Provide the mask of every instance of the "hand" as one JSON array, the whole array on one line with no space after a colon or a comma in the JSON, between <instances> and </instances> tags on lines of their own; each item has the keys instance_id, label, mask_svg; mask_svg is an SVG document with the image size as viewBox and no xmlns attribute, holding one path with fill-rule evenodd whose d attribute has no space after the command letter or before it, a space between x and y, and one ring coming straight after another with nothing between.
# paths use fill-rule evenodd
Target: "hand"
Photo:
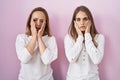
<instances>
[{"instance_id":1,"label":"hand","mask_svg":"<svg viewBox=\"0 0 120 80\"><path fill-rule=\"evenodd\" d=\"M83 34L80 29L79 26L76 21L74 21L74 25L76 30L78 34L79 35L83 35Z\"/></svg>"},{"instance_id":2,"label":"hand","mask_svg":"<svg viewBox=\"0 0 120 80\"><path fill-rule=\"evenodd\" d=\"M46 26L46 21L43 21L43 22L39 31L38 32L38 37L40 37L41 38L44 32L44 30Z\"/></svg>"},{"instance_id":3,"label":"hand","mask_svg":"<svg viewBox=\"0 0 120 80\"><path fill-rule=\"evenodd\" d=\"M91 23L91 21L89 21L85 31L85 33L90 33Z\"/></svg>"},{"instance_id":4,"label":"hand","mask_svg":"<svg viewBox=\"0 0 120 80\"><path fill-rule=\"evenodd\" d=\"M35 27L35 24L32 20L31 25L31 32L33 37L36 37L37 35L37 31Z\"/></svg>"}]
</instances>

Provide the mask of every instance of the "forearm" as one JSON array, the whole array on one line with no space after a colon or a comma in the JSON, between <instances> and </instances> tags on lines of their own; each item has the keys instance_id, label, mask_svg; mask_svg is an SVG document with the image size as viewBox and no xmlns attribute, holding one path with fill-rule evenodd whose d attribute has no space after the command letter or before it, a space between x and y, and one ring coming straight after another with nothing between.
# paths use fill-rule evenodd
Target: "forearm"
<instances>
[{"instance_id":1,"label":"forearm","mask_svg":"<svg viewBox=\"0 0 120 80\"><path fill-rule=\"evenodd\" d=\"M82 48L83 36L78 36L77 41L75 43L73 42L72 41L69 37L70 36L66 36L64 42L65 47L65 51L67 58L69 61L70 62L75 62L77 60L78 56L79 54L80 56L80 52Z\"/></svg>"},{"instance_id":2,"label":"forearm","mask_svg":"<svg viewBox=\"0 0 120 80\"><path fill-rule=\"evenodd\" d=\"M40 54L42 55L44 52L46 48L46 46L42 39L43 38L38 38L38 42Z\"/></svg>"},{"instance_id":3,"label":"forearm","mask_svg":"<svg viewBox=\"0 0 120 80\"><path fill-rule=\"evenodd\" d=\"M90 34L86 34L85 38L86 37L85 43L86 47L86 48L91 59L94 63L95 64L99 64L103 56L104 52L104 36L100 35L99 36L97 40L99 40L97 42L98 46L96 47L93 42L91 37Z\"/></svg>"},{"instance_id":4,"label":"forearm","mask_svg":"<svg viewBox=\"0 0 120 80\"><path fill-rule=\"evenodd\" d=\"M36 41L36 37L33 37L27 45L26 47L30 54L31 55L35 54L34 53L34 50Z\"/></svg>"}]
</instances>

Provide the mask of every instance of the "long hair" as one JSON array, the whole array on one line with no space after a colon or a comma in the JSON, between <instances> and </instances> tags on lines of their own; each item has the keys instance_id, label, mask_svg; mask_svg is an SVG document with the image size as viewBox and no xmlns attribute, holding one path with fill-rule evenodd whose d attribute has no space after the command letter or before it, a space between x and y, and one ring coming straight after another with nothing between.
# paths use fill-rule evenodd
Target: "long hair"
<instances>
[{"instance_id":1,"label":"long hair","mask_svg":"<svg viewBox=\"0 0 120 80\"><path fill-rule=\"evenodd\" d=\"M45 14L46 20L46 24L45 29L43 35L43 36L46 35L51 36L50 29L49 21L49 17L47 12L44 8L40 7L36 7L38 8L33 9L28 18L28 20L26 26L26 30L25 34L29 36L30 35L32 35L31 31L31 27L30 23L32 16L32 14L36 11L41 11Z\"/></svg>"},{"instance_id":2,"label":"long hair","mask_svg":"<svg viewBox=\"0 0 120 80\"><path fill-rule=\"evenodd\" d=\"M73 14L72 20L68 30L68 34L70 34L72 38L76 41L76 40L78 36L77 32L74 26L74 21L76 17L76 15L77 15L79 11L85 12L85 13L88 17L90 21L91 19L91 26L90 33L92 37L93 42L94 40L94 38L97 33L98 33L95 27L95 26L92 15L90 11L87 7L83 6L80 6L76 8Z\"/></svg>"}]
</instances>

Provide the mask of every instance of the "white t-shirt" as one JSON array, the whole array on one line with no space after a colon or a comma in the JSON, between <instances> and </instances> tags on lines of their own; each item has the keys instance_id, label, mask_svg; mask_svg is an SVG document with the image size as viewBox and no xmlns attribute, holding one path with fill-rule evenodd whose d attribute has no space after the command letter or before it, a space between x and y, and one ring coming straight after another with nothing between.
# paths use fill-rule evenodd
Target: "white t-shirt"
<instances>
[{"instance_id":1,"label":"white t-shirt","mask_svg":"<svg viewBox=\"0 0 120 80\"><path fill-rule=\"evenodd\" d=\"M97 34L94 39L95 39L96 43L98 44L97 48L95 47L91 37L90 33L85 33L85 43L83 43L84 38L82 37L84 36L78 36L77 41L76 39L76 43L71 36L67 34L65 37L64 41L65 49L66 56L70 64L69 63L69 68L67 74L67 80L99 80L98 71L98 66L97 66L101 61L103 57L104 53L104 36L101 34Z\"/></svg>"},{"instance_id":2,"label":"white t-shirt","mask_svg":"<svg viewBox=\"0 0 120 80\"><path fill-rule=\"evenodd\" d=\"M16 43L16 50L18 58L19 59L21 63L21 67L19 75L19 78L17 79L22 80L53 80L52 73L53 71L50 65L57 57L58 52L57 47L56 41L54 36L51 37L47 36L48 35L42 37L42 38L44 42L47 47L42 55L40 55L38 47L38 42L36 42L36 43L33 56L32 57L26 48L26 46L30 40L31 40L32 36L28 36L24 34L20 34L17 36Z\"/></svg>"}]
</instances>

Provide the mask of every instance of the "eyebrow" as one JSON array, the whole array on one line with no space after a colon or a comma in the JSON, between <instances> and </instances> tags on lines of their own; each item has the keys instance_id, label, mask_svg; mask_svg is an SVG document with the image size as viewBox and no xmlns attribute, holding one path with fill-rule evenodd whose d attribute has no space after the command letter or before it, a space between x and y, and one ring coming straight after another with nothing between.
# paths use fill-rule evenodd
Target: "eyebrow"
<instances>
[{"instance_id":1,"label":"eyebrow","mask_svg":"<svg viewBox=\"0 0 120 80\"><path fill-rule=\"evenodd\" d=\"M88 16L82 18L82 19L87 18L89 17L86 17ZM79 18L81 19L80 17L76 17L76 19Z\"/></svg>"},{"instance_id":2,"label":"eyebrow","mask_svg":"<svg viewBox=\"0 0 120 80\"><path fill-rule=\"evenodd\" d=\"M32 18L35 19L39 19L39 18ZM44 19L45 18L41 18L40 19Z\"/></svg>"}]
</instances>

